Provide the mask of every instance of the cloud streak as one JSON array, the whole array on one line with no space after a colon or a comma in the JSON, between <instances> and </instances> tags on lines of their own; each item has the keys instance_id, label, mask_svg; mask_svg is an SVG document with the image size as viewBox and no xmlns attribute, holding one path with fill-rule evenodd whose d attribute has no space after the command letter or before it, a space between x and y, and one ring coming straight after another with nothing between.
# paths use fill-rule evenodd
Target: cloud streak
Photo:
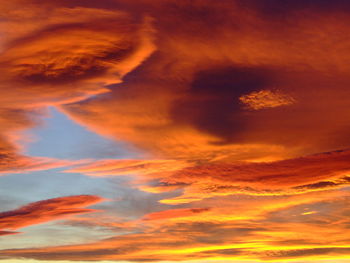
<instances>
[{"instance_id":1,"label":"cloud streak","mask_svg":"<svg viewBox=\"0 0 350 263\"><path fill-rule=\"evenodd\" d=\"M0 229L4 230L0 233L7 234L16 232L8 232L7 230L16 230L20 228L56 220L75 215L95 212L98 210L83 208L103 201L105 200L97 196L81 195L77 196L60 197L36 202L28 204L17 209L0 213Z\"/></svg>"},{"instance_id":2,"label":"cloud streak","mask_svg":"<svg viewBox=\"0 0 350 263\"><path fill-rule=\"evenodd\" d=\"M282 207L271 207L268 201L265 206L264 216L247 219L229 217L234 209L226 204L226 221L214 221L207 213L211 210L197 209L192 209L192 216L198 216L189 221L190 210L177 210L151 214L147 217L154 220L145 220L151 227L138 234L133 233L103 240L93 243L76 245L10 250L1 251L4 258L16 256L44 260L117 260L140 261L160 261L169 259L182 261L197 259L214 259L219 257L228 260L275 260L287 259L308 260L314 260L319 257L330 258L334 260L340 259L348 253L348 230L344 229L348 210L342 205L349 202L348 197L335 199L331 195L327 197L304 201L301 206L295 199L293 204ZM316 213L305 215L304 210L308 207L318 209ZM325 212L326 208L331 209L332 214ZM225 215L221 212L218 217L223 219ZM214 208L213 215L220 211ZM253 205L252 199L247 204ZM339 217L337 221L333 221L335 217ZM329 228L330 220L333 222ZM261 206L261 200L257 200ZM319 233L323 234L322 239ZM171 215L180 215L175 217Z\"/></svg>"},{"instance_id":3,"label":"cloud streak","mask_svg":"<svg viewBox=\"0 0 350 263\"><path fill-rule=\"evenodd\" d=\"M252 195L291 195L344 187L350 185L350 179L348 175L350 170L349 161L350 156L348 150L317 154L298 158L270 162L248 163L210 162L202 163L160 160L104 160L74 168L65 172L82 173L91 176L106 176L139 175L135 182L141 190L155 193L171 191L181 188L186 190L183 195L174 198L160 201L166 203L173 204L190 202L221 195L247 194Z\"/></svg>"}]
</instances>

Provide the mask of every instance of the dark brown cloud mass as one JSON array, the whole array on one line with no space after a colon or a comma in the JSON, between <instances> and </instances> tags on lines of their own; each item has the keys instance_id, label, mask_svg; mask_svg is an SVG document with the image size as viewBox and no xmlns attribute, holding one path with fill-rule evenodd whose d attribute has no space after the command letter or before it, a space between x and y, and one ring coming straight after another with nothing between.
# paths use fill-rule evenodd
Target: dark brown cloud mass
<instances>
[{"instance_id":1,"label":"dark brown cloud mass","mask_svg":"<svg viewBox=\"0 0 350 263\"><path fill-rule=\"evenodd\" d=\"M349 79L347 75L348 66L346 62L348 41L342 37L347 34L349 17L340 8L341 4L334 3L332 12L325 13L326 8L313 8L314 4L293 6L289 17L266 17L261 4L243 4L233 1L223 1L215 4L204 1L195 1L185 4L169 1L156 5L144 0L144 10L155 16L154 26L157 33L157 52L137 70L126 77L123 84L116 85L111 94L87 101L64 106L64 110L78 121L103 134L128 141L141 148L165 157L208 158L231 155L232 159L280 158L334 150L347 147L347 104ZM261 93L255 97L255 103L280 106L250 109L242 101L242 97ZM243 144L247 156L237 153ZM288 5L276 4L276 8L289 9ZM280 103L280 97L289 98L288 103ZM279 94L268 98L262 94ZM339 16L343 18L340 23Z\"/></svg>"}]
</instances>

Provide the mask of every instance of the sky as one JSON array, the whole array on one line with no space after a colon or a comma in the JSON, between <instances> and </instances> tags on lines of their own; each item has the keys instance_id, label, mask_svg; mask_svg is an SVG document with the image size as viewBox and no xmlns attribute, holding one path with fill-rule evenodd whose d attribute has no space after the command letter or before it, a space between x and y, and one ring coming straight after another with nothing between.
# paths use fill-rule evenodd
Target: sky
<instances>
[{"instance_id":1,"label":"sky","mask_svg":"<svg viewBox=\"0 0 350 263\"><path fill-rule=\"evenodd\" d=\"M14 0L0 1L0 263L85 263L89 262L236 263L280 262L287 263L350 263L350 75L350 2L343 0L219 0Z\"/></svg>"}]
</instances>

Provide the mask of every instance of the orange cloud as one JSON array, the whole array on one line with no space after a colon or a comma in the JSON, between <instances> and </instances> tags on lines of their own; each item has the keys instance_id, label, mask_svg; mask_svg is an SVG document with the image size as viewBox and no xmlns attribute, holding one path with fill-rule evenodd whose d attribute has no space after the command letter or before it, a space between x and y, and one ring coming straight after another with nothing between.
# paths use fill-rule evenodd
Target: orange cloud
<instances>
[{"instance_id":1,"label":"orange cloud","mask_svg":"<svg viewBox=\"0 0 350 263\"><path fill-rule=\"evenodd\" d=\"M107 160L95 161L89 164L80 166L66 171L72 173L82 173L88 175L95 176L118 175L122 175L139 174L156 178L158 173L160 177L164 176L164 173L168 173L182 169L189 165L186 161L176 160L137 160L119 159L115 160L111 159L112 160Z\"/></svg>"},{"instance_id":2,"label":"orange cloud","mask_svg":"<svg viewBox=\"0 0 350 263\"><path fill-rule=\"evenodd\" d=\"M306 184L314 183L323 180L346 176L349 172L349 151L338 151L285 160L267 163L254 163L237 165L225 163L212 163L186 168L182 171L177 172L169 181L188 183L196 183L200 177L202 182L209 178L215 185L215 181L225 183L236 183L241 186L256 187L259 189L275 189L289 187L294 187Z\"/></svg>"},{"instance_id":3,"label":"orange cloud","mask_svg":"<svg viewBox=\"0 0 350 263\"><path fill-rule=\"evenodd\" d=\"M82 162L78 161L61 160L52 158L40 157L28 157L11 153L2 153L0 157L1 157L0 164L0 175L4 175L16 173L21 173L33 171L47 170L56 168L65 167L78 164Z\"/></svg>"},{"instance_id":4,"label":"orange cloud","mask_svg":"<svg viewBox=\"0 0 350 263\"><path fill-rule=\"evenodd\" d=\"M65 103L83 99L101 93L108 92L104 85L112 83L118 83L124 75L137 66L154 50L151 37L152 33L150 23L146 21L137 23L122 12L102 11L86 8L55 8L50 12L53 17L43 19L39 17L35 20L36 13L42 11L34 8L30 14L18 14L25 17L29 15L36 29L29 29L26 33L22 32L22 36L13 39L9 38L0 61L0 66L3 70L2 81L2 90L6 90L7 96L2 99L2 105L12 107L15 102L30 106ZM17 86L15 90L8 89L8 85ZM38 24L43 23L39 29ZM19 99L18 93L22 95Z\"/></svg>"},{"instance_id":5,"label":"orange cloud","mask_svg":"<svg viewBox=\"0 0 350 263\"><path fill-rule=\"evenodd\" d=\"M246 206L250 206L251 210L258 209L257 216L249 218L227 217L225 221L217 221L212 217L206 217L208 211L197 210L191 214L198 217L187 220L189 209L176 209L172 212L153 213L154 219L162 219L163 224L159 224L160 220L145 220L149 224L153 222L153 226L138 233L125 234L93 243L76 245L39 248L32 248L1 251L4 258L20 257L44 260L102 260L155 261L174 260L215 259L219 257L224 260L276 260L285 259L312 260L322 257L335 259L340 259L348 253L348 230L346 226L346 208L342 205L348 203L348 196L343 198L337 198L338 193L324 196L320 195L298 197L287 205L283 203L284 199L276 200L265 200L265 205L260 198L254 201L247 200ZM238 210L233 202L231 207L225 202L225 208L219 206L218 209L226 209L226 217ZM224 214L214 208L212 216L217 212L217 218L224 219ZM315 213L305 215L306 209L314 209ZM173 219L167 222L166 218Z\"/></svg>"},{"instance_id":6,"label":"orange cloud","mask_svg":"<svg viewBox=\"0 0 350 263\"><path fill-rule=\"evenodd\" d=\"M239 98L241 102L247 105L249 109L258 110L268 108L273 108L281 106L289 105L295 103L294 99L284 94L280 94L278 91L262 90L258 92L253 92L249 94L245 95L244 95Z\"/></svg>"},{"instance_id":7,"label":"orange cloud","mask_svg":"<svg viewBox=\"0 0 350 263\"><path fill-rule=\"evenodd\" d=\"M0 8L6 16L0 22L3 35L1 42L0 111L0 167L14 171L52 167L51 159L23 157L14 134L36 125L41 113L35 114L36 110L51 105L58 107L76 122L99 134L129 143L146 154L142 160L101 160L69 170L91 176L138 175L136 184L139 189L160 195L160 202L178 206L144 215L132 222L76 219L75 225L96 226L126 230L122 234L87 244L3 250L2 259L22 257L45 260L114 260L149 261L207 259L242 260L296 260L342 259L350 253L348 223L349 150L335 151L349 148L349 47L350 5L341 0L328 1L228 0L160 1L152 0L130 1L121 0L89 1L56 1L16 0ZM38 202L4 214L0 217L1 235L14 234L9 230L94 210L79 208L99 201L98 197L79 196Z\"/></svg>"},{"instance_id":8,"label":"orange cloud","mask_svg":"<svg viewBox=\"0 0 350 263\"><path fill-rule=\"evenodd\" d=\"M99 202L103 201L103 199L97 196L83 195L78 196L72 196L55 198L36 202L23 206L17 209L0 213L0 229L4 230L14 230L28 226L42 223L50 221L64 218L68 216L94 212L98 210L82 208L83 207L92 205ZM3 231L3 233L8 233L5 231Z\"/></svg>"},{"instance_id":9,"label":"orange cloud","mask_svg":"<svg viewBox=\"0 0 350 263\"><path fill-rule=\"evenodd\" d=\"M31 170L36 166L47 166L48 159L23 156L23 131L39 124L47 106L82 100L97 94L109 92L108 84L121 82L123 76L142 63L155 49L153 42L153 31L150 19L143 17L136 20L123 11L99 9L79 6L71 8L48 1L44 4L36 1L17 0L0 6L3 16L0 23L0 27L2 34L0 45L1 54L0 63L1 74L0 81L1 96L0 101L0 169L12 169L19 170L26 166ZM19 9L18 6L27 6Z\"/></svg>"},{"instance_id":10,"label":"orange cloud","mask_svg":"<svg viewBox=\"0 0 350 263\"><path fill-rule=\"evenodd\" d=\"M130 8L145 9L154 19L157 41L157 52L120 84L108 95L63 106L64 111L78 122L101 134L120 140L128 141L138 148L164 158L207 159L223 158L233 160L282 159L338 149L347 148L347 117L349 113L347 103L349 96L347 87L350 81L347 75L348 65L346 58L350 55L346 48L349 44L345 37L348 33L349 18L336 3L331 13L318 8L294 8L282 22L274 16L268 16L259 4L242 4L236 1L223 1L216 3L205 1L196 1L190 4L183 4L172 1L154 4L143 0L138 6L130 2ZM251 94L260 94L253 102L263 106L258 106L259 110L249 110L240 99ZM261 103L261 93L270 91L269 95ZM280 3L273 4L283 9ZM284 105L276 108L270 105Z\"/></svg>"},{"instance_id":11,"label":"orange cloud","mask_svg":"<svg viewBox=\"0 0 350 263\"><path fill-rule=\"evenodd\" d=\"M137 183L139 189L153 193L158 193L170 191L177 189L184 189L183 194L177 197L160 201L163 203L170 204L186 203L216 196L222 196L238 194L259 195L291 195L344 187L350 184L350 179L348 175L350 170L349 161L349 150L325 153L272 162L249 163L207 162L199 163L187 161L173 160L105 160L71 169L65 172L81 173L92 176L138 175Z\"/></svg>"}]
</instances>

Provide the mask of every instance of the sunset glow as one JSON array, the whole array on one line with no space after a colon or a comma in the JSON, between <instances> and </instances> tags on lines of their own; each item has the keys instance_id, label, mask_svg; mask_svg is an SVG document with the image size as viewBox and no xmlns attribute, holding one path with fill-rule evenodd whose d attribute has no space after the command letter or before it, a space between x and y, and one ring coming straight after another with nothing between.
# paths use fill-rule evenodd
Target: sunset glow
<instances>
[{"instance_id":1,"label":"sunset glow","mask_svg":"<svg viewBox=\"0 0 350 263\"><path fill-rule=\"evenodd\" d=\"M1 0L0 5L0 188L0 263L84 262L241 263L275 262L298 263L350 263L350 119L350 2L342 0L128 0Z\"/></svg>"}]
</instances>

